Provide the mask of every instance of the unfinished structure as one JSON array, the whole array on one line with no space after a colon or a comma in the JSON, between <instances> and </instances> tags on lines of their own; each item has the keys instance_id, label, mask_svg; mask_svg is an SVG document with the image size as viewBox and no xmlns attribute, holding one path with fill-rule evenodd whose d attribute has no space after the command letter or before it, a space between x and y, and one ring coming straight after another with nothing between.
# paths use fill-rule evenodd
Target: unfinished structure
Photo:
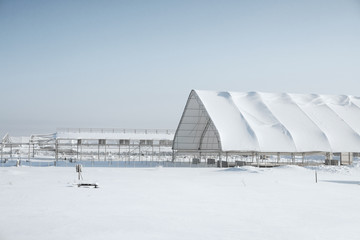
<instances>
[{"instance_id":1,"label":"unfinished structure","mask_svg":"<svg viewBox=\"0 0 360 240\"><path fill-rule=\"evenodd\" d=\"M29 137L11 137L7 134L2 138L0 147L1 163L4 164L8 160L25 160L26 162L43 161L47 160L52 162L60 160L64 160L73 162L82 160L118 162L138 162L143 161L147 162L154 161L172 161L172 142L174 135L174 131L170 130L142 129L101 129L67 128L65 129L57 129L57 133L51 134L32 135Z\"/></svg>"},{"instance_id":2,"label":"unfinished structure","mask_svg":"<svg viewBox=\"0 0 360 240\"><path fill-rule=\"evenodd\" d=\"M182 154L193 154L195 162L214 163L215 159L222 165L231 163L235 165L253 164L259 166L270 162L280 164L284 156L288 156L290 163L299 164L305 164L307 156L324 156L325 164L351 164L353 155L360 152L360 97L341 95L337 96L331 95L271 93L250 92L246 93L236 92L223 92L192 90L190 94L174 137L173 148L178 160Z\"/></svg>"},{"instance_id":3,"label":"unfinished structure","mask_svg":"<svg viewBox=\"0 0 360 240\"><path fill-rule=\"evenodd\" d=\"M172 153L171 149L174 132L169 130L126 129L58 129L56 136L56 144L55 159L60 159L71 158L79 160L108 160L137 161L148 160L153 161L154 159L159 160L171 160Z\"/></svg>"}]
</instances>

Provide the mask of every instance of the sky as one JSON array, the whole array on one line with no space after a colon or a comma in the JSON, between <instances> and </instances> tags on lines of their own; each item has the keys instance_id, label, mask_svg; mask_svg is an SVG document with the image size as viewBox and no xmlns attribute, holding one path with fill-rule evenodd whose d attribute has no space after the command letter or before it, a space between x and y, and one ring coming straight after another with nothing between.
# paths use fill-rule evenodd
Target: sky
<instances>
[{"instance_id":1,"label":"sky","mask_svg":"<svg viewBox=\"0 0 360 240\"><path fill-rule=\"evenodd\" d=\"M120 1L79 1L0 0L0 139L7 133L12 136L52 133L58 128L124 128L147 129L176 129L191 89L246 92L250 91L360 95L360 0L267 1L263 0L183 1Z\"/></svg>"}]
</instances>

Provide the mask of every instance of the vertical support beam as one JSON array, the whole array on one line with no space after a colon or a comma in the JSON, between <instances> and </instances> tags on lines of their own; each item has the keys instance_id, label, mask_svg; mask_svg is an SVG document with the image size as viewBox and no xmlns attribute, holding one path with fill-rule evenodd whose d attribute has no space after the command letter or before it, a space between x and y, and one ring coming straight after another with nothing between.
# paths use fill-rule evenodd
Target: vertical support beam
<instances>
[{"instance_id":1,"label":"vertical support beam","mask_svg":"<svg viewBox=\"0 0 360 240\"><path fill-rule=\"evenodd\" d=\"M280 161L280 152L278 152L277 155L277 163L281 162Z\"/></svg>"},{"instance_id":2,"label":"vertical support beam","mask_svg":"<svg viewBox=\"0 0 360 240\"><path fill-rule=\"evenodd\" d=\"M56 138L55 143L55 159L57 163L58 160L58 141ZM30 156L30 143L29 145L29 158Z\"/></svg>"},{"instance_id":3,"label":"vertical support beam","mask_svg":"<svg viewBox=\"0 0 360 240\"><path fill-rule=\"evenodd\" d=\"M98 141L98 161L100 161L100 143Z\"/></svg>"},{"instance_id":4,"label":"vertical support beam","mask_svg":"<svg viewBox=\"0 0 360 240\"><path fill-rule=\"evenodd\" d=\"M82 160L82 154L83 156L82 150L83 146L81 141L80 148L80 160Z\"/></svg>"},{"instance_id":5,"label":"vertical support beam","mask_svg":"<svg viewBox=\"0 0 360 240\"><path fill-rule=\"evenodd\" d=\"M2 141L1 146L1 162L3 162L3 151L4 145Z\"/></svg>"},{"instance_id":6,"label":"vertical support beam","mask_svg":"<svg viewBox=\"0 0 360 240\"><path fill-rule=\"evenodd\" d=\"M229 167L228 156L228 152L226 152L226 161L227 167Z\"/></svg>"},{"instance_id":7,"label":"vertical support beam","mask_svg":"<svg viewBox=\"0 0 360 240\"><path fill-rule=\"evenodd\" d=\"M28 150L28 161L30 161L30 145L31 147L30 139L28 145L29 145ZM56 149L55 150L56 152ZM56 157L56 159L57 159L57 158Z\"/></svg>"},{"instance_id":8,"label":"vertical support beam","mask_svg":"<svg viewBox=\"0 0 360 240\"><path fill-rule=\"evenodd\" d=\"M152 149L151 162L153 162L154 154L154 143L152 143Z\"/></svg>"},{"instance_id":9,"label":"vertical support beam","mask_svg":"<svg viewBox=\"0 0 360 240\"><path fill-rule=\"evenodd\" d=\"M302 153L302 163L304 166L305 157L305 153Z\"/></svg>"},{"instance_id":10,"label":"vertical support beam","mask_svg":"<svg viewBox=\"0 0 360 240\"><path fill-rule=\"evenodd\" d=\"M148 146L145 146L145 152L144 154L145 162L146 167L148 163L147 159L148 157Z\"/></svg>"},{"instance_id":11,"label":"vertical support beam","mask_svg":"<svg viewBox=\"0 0 360 240\"><path fill-rule=\"evenodd\" d=\"M131 148L130 143L129 141L128 150L128 159L130 165L130 154Z\"/></svg>"},{"instance_id":12,"label":"vertical support beam","mask_svg":"<svg viewBox=\"0 0 360 240\"><path fill-rule=\"evenodd\" d=\"M119 162L121 159L121 144L120 140L118 141L119 147Z\"/></svg>"},{"instance_id":13,"label":"vertical support beam","mask_svg":"<svg viewBox=\"0 0 360 240\"><path fill-rule=\"evenodd\" d=\"M79 160L78 155L79 157L79 141L77 144L76 160L78 161Z\"/></svg>"},{"instance_id":14,"label":"vertical support beam","mask_svg":"<svg viewBox=\"0 0 360 240\"><path fill-rule=\"evenodd\" d=\"M221 154L219 151L219 167L222 168L222 161Z\"/></svg>"},{"instance_id":15,"label":"vertical support beam","mask_svg":"<svg viewBox=\"0 0 360 240\"><path fill-rule=\"evenodd\" d=\"M258 153L254 154L256 155L257 167L260 167L260 158Z\"/></svg>"},{"instance_id":16,"label":"vertical support beam","mask_svg":"<svg viewBox=\"0 0 360 240\"><path fill-rule=\"evenodd\" d=\"M105 158L104 158L106 162L107 158L107 146L106 139L104 144L105 150Z\"/></svg>"}]
</instances>

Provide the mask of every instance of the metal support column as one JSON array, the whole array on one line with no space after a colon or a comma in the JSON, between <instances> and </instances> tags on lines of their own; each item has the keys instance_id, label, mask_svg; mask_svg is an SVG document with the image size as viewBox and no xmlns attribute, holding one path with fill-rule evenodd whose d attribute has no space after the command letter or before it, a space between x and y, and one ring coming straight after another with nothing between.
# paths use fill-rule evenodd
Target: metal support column
<instances>
[{"instance_id":1,"label":"metal support column","mask_svg":"<svg viewBox=\"0 0 360 240\"><path fill-rule=\"evenodd\" d=\"M121 144L119 139L119 162L121 159Z\"/></svg>"},{"instance_id":2,"label":"metal support column","mask_svg":"<svg viewBox=\"0 0 360 240\"><path fill-rule=\"evenodd\" d=\"M105 149L105 157L104 159L106 162L107 158L107 145L106 141L104 145Z\"/></svg>"},{"instance_id":3,"label":"metal support column","mask_svg":"<svg viewBox=\"0 0 360 240\"><path fill-rule=\"evenodd\" d=\"M305 153L302 153L302 164L304 164L305 157Z\"/></svg>"},{"instance_id":4,"label":"metal support column","mask_svg":"<svg viewBox=\"0 0 360 240\"><path fill-rule=\"evenodd\" d=\"M219 151L219 164L220 162L219 167L222 168L222 162L221 153Z\"/></svg>"},{"instance_id":5,"label":"metal support column","mask_svg":"<svg viewBox=\"0 0 360 240\"><path fill-rule=\"evenodd\" d=\"M3 162L3 149L4 145L5 144L1 143L1 162Z\"/></svg>"},{"instance_id":6,"label":"metal support column","mask_svg":"<svg viewBox=\"0 0 360 240\"><path fill-rule=\"evenodd\" d=\"M226 152L226 161L227 167L229 167L228 158L228 152Z\"/></svg>"},{"instance_id":7,"label":"metal support column","mask_svg":"<svg viewBox=\"0 0 360 240\"><path fill-rule=\"evenodd\" d=\"M58 141L56 138L55 143L55 160L58 161ZM29 144L29 159L30 157L30 142Z\"/></svg>"},{"instance_id":8,"label":"metal support column","mask_svg":"<svg viewBox=\"0 0 360 240\"><path fill-rule=\"evenodd\" d=\"M98 143L98 161L100 161L100 143Z\"/></svg>"},{"instance_id":9,"label":"metal support column","mask_svg":"<svg viewBox=\"0 0 360 240\"><path fill-rule=\"evenodd\" d=\"M28 161L30 161L30 148L31 144L29 140L28 156Z\"/></svg>"}]
</instances>

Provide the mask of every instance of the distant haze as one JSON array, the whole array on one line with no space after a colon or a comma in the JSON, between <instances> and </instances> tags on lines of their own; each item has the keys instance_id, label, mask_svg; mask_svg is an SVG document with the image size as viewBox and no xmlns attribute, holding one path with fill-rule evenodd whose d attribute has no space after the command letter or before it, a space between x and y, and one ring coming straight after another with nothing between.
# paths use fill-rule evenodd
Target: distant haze
<instances>
[{"instance_id":1,"label":"distant haze","mask_svg":"<svg viewBox=\"0 0 360 240\"><path fill-rule=\"evenodd\" d=\"M282 1L129 1L21 1L1 0L0 5L0 139L6 133L15 136L55 132L58 127L127 128L176 128L191 89L217 90L336 94L360 95L360 2L356 0Z\"/></svg>"}]
</instances>

